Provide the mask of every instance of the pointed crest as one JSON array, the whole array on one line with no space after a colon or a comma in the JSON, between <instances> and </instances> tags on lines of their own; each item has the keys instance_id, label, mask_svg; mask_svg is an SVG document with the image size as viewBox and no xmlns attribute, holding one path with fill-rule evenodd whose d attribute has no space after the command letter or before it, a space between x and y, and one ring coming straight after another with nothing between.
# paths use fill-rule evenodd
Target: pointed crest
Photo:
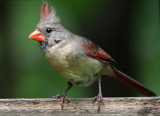
<instances>
[{"instance_id":1,"label":"pointed crest","mask_svg":"<svg viewBox=\"0 0 160 116\"><path fill-rule=\"evenodd\" d=\"M48 7L48 3L46 2L44 2L41 8L40 16L40 20L41 20L49 15L51 15L53 12L53 8L52 7L50 8Z\"/></svg>"},{"instance_id":2,"label":"pointed crest","mask_svg":"<svg viewBox=\"0 0 160 116\"><path fill-rule=\"evenodd\" d=\"M59 23L59 19L60 18L56 17L56 15L55 11L53 7L49 7L47 2L44 2L42 6L41 7L40 18L40 22L44 22L45 21L51 24L52 23Z\"/></svg>"}]
</instances>

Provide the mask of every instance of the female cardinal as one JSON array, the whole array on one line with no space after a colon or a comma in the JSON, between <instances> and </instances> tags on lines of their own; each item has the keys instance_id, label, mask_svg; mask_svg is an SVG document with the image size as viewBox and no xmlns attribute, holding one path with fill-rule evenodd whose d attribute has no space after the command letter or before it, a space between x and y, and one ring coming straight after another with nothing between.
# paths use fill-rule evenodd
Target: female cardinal
<instances>
[{"instance_id":1,"label":"female cardinal","mask_svg":"<svg viewBox=\"0 0 160 116\"><path fill-rule=\"evenodd\" d=\"M30 34L29 39L31 39L39 42L42 48L45 53L46 57L55 70L61 74L68 82L68 87L64 92L63 94L58 96L62 98L62 105L66 99L67 100L66 94L69 89L74 85L84 86L88 86L95 82L97 80L98 80L99 88L99 92L97 96L96 95L95 100L97 100L99 104L103 103L101 88L101 75L105 75L113 77L146 96L156 96L156 94L135 80L116 69L114 65L115 63L111 56L104 51L98 46L89 40L83 37L74 34L65 29L59 22L59 20L56 16L55 12L52 7L50 8L49 8L47 3L46 2L42 4L40 15L40 19L35 31Z\"/></svg>"}]
</instances>

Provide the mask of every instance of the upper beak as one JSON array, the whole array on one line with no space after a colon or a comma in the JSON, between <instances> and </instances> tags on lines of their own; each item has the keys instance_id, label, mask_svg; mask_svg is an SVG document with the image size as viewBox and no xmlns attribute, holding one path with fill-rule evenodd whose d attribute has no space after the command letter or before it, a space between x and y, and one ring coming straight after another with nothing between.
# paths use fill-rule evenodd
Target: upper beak
<instances>
[{"instance_id":1,"label":"upper beak","mask_svg":"<svg viewBox=\"0 0 160 116\"><path fill-rule=\"evenodd\" d=\"M29 36L29 39L37 41L45 41L45 39L41 32L37 29L36 30L32 32Z\"/></svg>"}]
</instances>

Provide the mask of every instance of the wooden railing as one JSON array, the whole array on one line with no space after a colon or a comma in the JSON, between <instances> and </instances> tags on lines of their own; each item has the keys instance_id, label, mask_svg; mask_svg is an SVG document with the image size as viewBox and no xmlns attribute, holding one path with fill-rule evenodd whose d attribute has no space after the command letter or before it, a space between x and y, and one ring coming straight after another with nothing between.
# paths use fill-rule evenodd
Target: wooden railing
<instances>
[{"instance_id":1,"label":"wooden railing","mask_svg":"<svg viewBox=\"0 0 160 116\"><path fill-rule=\"evenodd\" d=\"M78 98L70 99L70 103L65 103L63 109L62 109L61 105L61 101L57 99L50 99L46 98L40 99L0 99L0 116L6 116L10 115L14 116L18 115L23 116L27 115L32 116L47 116L54 115L52 116L59 115L69 116L72 115L86 115L90 116L93 115L93 116L98 114L110 116L111 115L116 115L121 116L132 115L136 116L136 115L140 116L143 115L160 116L160 97L111 97L107 98L104 98L104 105L101 105L99 113L98 111L98 107L97 102L93 103L93 99L89 98Z\"/></svg>"}]
</instances>

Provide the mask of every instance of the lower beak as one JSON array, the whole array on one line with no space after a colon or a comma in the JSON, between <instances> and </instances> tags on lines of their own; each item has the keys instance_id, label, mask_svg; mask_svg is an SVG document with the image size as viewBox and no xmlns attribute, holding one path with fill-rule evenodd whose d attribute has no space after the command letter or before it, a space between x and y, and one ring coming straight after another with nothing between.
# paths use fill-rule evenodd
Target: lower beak
<instances>
[{"instance_id":1,"label":"lower beak","mask_svg":"<svg viewBox=\"0 0 160 116\"><path fill-rule=\"evenodd\" d=\"M29 36L29 39L37 41L45 41L45 39L41 32L37 29L36 30L32 32Z\"/></svg>"}]
</instances>

